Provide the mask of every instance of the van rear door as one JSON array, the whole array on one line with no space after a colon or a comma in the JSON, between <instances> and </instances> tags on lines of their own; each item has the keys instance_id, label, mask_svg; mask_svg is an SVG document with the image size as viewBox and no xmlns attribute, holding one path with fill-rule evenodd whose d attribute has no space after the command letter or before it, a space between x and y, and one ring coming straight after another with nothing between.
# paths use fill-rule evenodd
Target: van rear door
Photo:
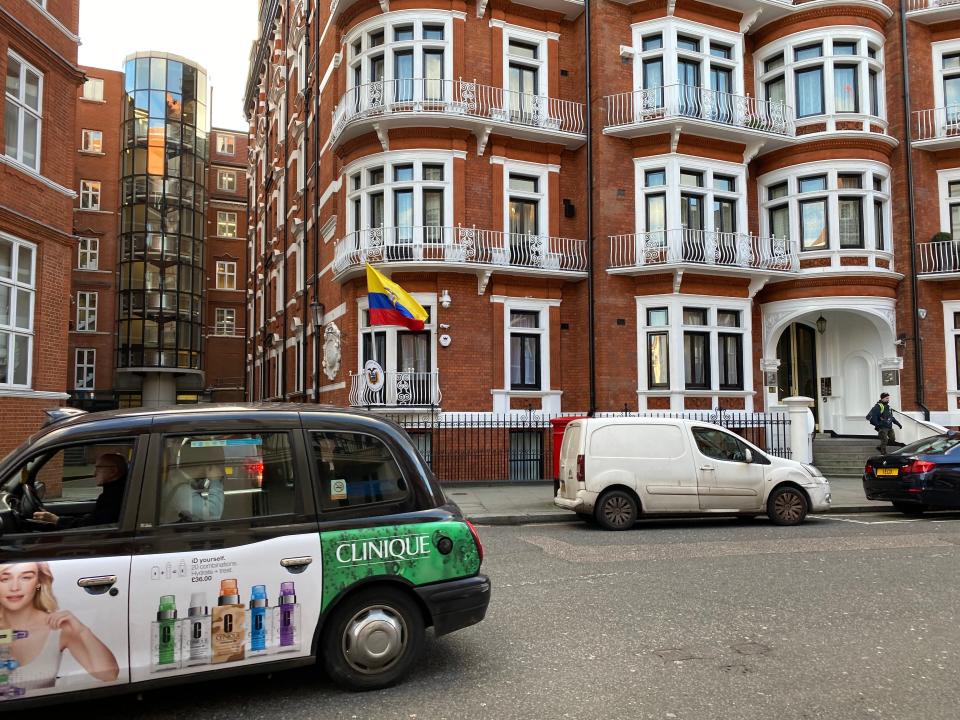
<instances>
[{"instance_id":1,"label":"van rear door","mask_svg":"<svg viewBox=\"0 0 960 720\"><path fill-rule=\"evenodd\" d=\"M581 421L574 421L566 426L561 447L559 474L560 483L559 496L568 499L575 499L579 488L577 480L577 456L582 453L582 440L585 429Z\"/></svg>"}]
</instances>

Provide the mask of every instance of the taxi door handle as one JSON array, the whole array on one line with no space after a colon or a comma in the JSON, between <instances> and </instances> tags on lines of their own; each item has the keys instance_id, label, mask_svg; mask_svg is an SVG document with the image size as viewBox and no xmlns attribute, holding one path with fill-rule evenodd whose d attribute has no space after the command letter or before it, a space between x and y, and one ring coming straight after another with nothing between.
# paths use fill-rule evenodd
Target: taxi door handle
<instances>
[{"instance_id":1,"label":"taxi door handle","mask_svg":"<svg viewBox=\"0 0 960 720\"><path fill-rule=\"evenodd\" d=\"M280 565L292 572L300 572L313 562L313 558L310 556L301 556L299 557L284 558L280 560Z\"/></svg>"},{"instance_id":2,"label":"taxi door handle","mask_svg":"<svg viewBox=\"0 0 960 720\"><path fill-rule=\"evenodd\" d=\"M117 582L117 575L103 575L105 576L86 577L78 579L77 585L82 588L88 593L94 595L105 594L109 589L112 595L118 594L116 590L110 590Z\"/></svg>"},{"instance_id":3,"label":"taxi door handle","mask_svg":"<svg viewBox=\"0 0 960 720\"><path fill-rule=\"evenodd\" d=\"M701 466L698 468L702 471L712 471L716 469L712 466Z\"/></svg>"}]
</instances>

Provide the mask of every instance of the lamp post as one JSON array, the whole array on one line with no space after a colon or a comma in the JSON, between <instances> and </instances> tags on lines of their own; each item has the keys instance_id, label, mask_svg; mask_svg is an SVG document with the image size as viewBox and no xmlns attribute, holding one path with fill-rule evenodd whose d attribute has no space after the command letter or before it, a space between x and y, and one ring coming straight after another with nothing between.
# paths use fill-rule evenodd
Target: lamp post
<instances>
[{"instance_id":1,"label":"lamp post","mask_svg":"<svg viewBox=\"0 0 960 720\"><path fill-rule=\"evenodd\" d=\"M324 312L324 306L315 299L310 304L311 319L313 324L314 355L313 366L313 397L314 403L319 403L320 357L320 334Z\"/></svg>"}]
</instances>

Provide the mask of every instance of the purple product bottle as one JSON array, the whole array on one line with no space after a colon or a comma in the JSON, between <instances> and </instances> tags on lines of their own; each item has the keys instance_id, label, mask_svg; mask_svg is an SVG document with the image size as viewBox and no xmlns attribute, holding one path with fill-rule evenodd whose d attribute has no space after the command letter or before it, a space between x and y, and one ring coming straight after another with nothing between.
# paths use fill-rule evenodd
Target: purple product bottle
<instances>
[{"instance_id":1,"label":"purple product bottle","mask_svg":"<svg viewBox=\"0 0 960 720\"><path fill-rule=\"evenodd\" d=\"M284 647L294 646L296 640L296 617L297 603L294 582L281 582L281 592L278 603L279 607L279 621L280 635L279 646Z\"/></svg>"}]
</instances>

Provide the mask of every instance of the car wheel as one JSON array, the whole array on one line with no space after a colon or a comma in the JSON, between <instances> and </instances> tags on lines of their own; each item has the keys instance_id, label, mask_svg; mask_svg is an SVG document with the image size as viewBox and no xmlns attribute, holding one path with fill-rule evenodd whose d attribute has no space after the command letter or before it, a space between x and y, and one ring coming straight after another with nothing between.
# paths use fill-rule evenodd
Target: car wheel
<instances>
[{"instance_id":1,"label":"car wheel","mask_svg":"<svg viewBox=\"0 0 960 720\"><path fill-rule=\"evenodd\" d=\"M808 504L805 495L796 487L786 486L775 489L769 497L767 507L767 514L774 524L786 526L797 525L802 523L808 511Z\"/></svg>"},{"instance_id":2,"label":"car wheel","mask_svg":"<svg viewBox=\"0 0 960 720\"><path fill-rule=\"evenodd\" d=\"M360 592L348 598L335 609L325 625L321 643L323 664L330 678L339 685L351 690L369 690L382 688L396 683L409 671L421 652L424 640L424 620L420 609L412 598L401 591L381 586Z\"/></svg>"},{"instance_id":3,"label":"car wheel","mask_svg":"<svg viewBox=\"0 0 960 720\"><path fill-rule=\"evenodd\" d=\"M595 507L594 516L597 522L604 528L610 530L626 530L633 526L637 518L639 509L636 500L627 492L620 490L610 490L602 495Z\"/></svg>"},{"instance_id":4,"label":"car wheel","mask_svg":"<svg viewBox=\"0 0 960 720\"><path fill-rule=\"evenodd\" d=\"M922 515L928 508L926 505L915 503L892 502L894 509L906 515Z\"/></svg>"}]
</instances>

